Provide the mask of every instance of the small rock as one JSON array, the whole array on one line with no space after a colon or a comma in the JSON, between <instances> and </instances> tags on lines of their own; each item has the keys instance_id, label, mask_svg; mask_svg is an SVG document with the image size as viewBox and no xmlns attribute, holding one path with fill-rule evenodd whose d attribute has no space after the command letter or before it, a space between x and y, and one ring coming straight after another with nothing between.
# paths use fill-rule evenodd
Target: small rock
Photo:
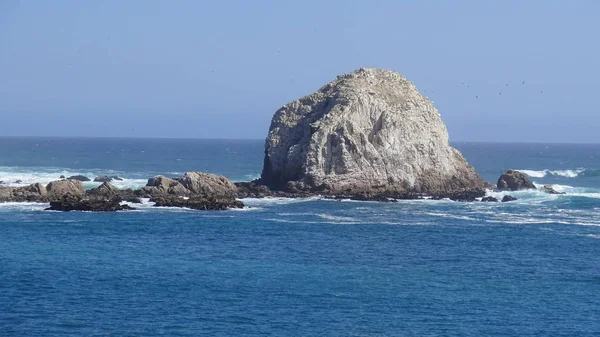
<instances>
[{"instance_id":1,"label":"small rock","mask_svg":"<svg viewBox=\"0 0 600 337\"><path fill-rule=\"evenodd\" d=\"M123 179L117 176L110 176L104 175L106 176L99 176L94 179L94 182L110 182L114 180L118 181L122 181Z\"/></svg>"},{"instance_id":2,"label":"small rock","mask_svg":"<svg viewBox=\"0 0 600 337\"><path fill-rule=\"evenodd\" d=\"M66 176L62 175L58 178L63 179L65 179L65 177Z\"/></svg>"},{"instance_id":3,"label":"small rock","mask_svg":"<svg viewBox=\"0 0 600 337\"><path fill-rule=\"evenodd\" d=\"M486 196L488 197L484 197L480 200L483 202L498 202L500 201L496 198L491 196Z\"/></svg>"},{"instance_id":4,"label":"small rock","mask_svg":"<svg viewBox=\"0 0 600 337\"><path fill-rule=\"evenodd\" d=\"M505 203L503 202L509 202L518 200L518 199L509 195L505 195L501 201L501 202Z\"/></svg>"},{"instance_id":5,"label":"small rock","mask_svg":"<svg viewBox=\"0 0 600 337\"><path fill-rule=\"evenodd\" d=\"M20 184L24 181L20 180L17 180L16 179L15 184Z\"/></svg>"},{"instance_id":6,"label":"small rock","mask_svg":"<svg viewBox=\"0 0 600 337\"><path fill-rule=\"evenodd\" d=\"M527 176L521 172L514 170L509 170L500 176L497 183L497 188L500 190L506 190L515 191L529 189L536 189L535 185L531 182Z\"/></svg>"}]
</instances>

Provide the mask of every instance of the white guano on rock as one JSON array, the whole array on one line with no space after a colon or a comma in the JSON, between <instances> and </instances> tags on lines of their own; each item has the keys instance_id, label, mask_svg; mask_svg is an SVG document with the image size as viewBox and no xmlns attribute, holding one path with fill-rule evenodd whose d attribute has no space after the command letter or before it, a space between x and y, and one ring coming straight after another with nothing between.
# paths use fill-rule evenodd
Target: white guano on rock
<instances>
[{"instance_id":1,"label":"white guano on rock","mask_svg":"<svg viewBox=\"0 0 600 337\"><path fill-rule=\"evenodd\" d=\"M484 182L467 162L460 152L450 146L447 130L438 112L431 101L421 95L413 84L401 75L389 70L362 68L354 72L340 76L314 93L289 103L278 110L273 117L266 141L264 164L261 181L272 188L283 189L288 188L325 191L333 194L343 193L391 191L401 193L425 193L435 195L480 189L484 187Z\"/></svg>"}]
</instances>

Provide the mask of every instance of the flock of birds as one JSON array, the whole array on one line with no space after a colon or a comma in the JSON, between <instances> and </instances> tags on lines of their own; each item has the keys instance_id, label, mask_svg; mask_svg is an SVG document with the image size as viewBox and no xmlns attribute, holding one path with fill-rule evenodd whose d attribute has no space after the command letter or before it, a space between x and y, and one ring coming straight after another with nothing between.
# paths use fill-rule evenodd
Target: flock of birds
<instances>
[{"instance_id":1,"label":"flock of birds","mask_svg":"<svg viewBox=\"0 0 600 337\"><path fill-rule=\"evenodd\" d=\"M470 88L472 87L468 84L465 84L465 82L461 82L461 85L466 88ZM526 81L523 81L519 84L522 85L526 85ZM423 90L423 93L426 94L429 92L427 90ZM505 87L509 87L509 83L505 83ZM475 95L474 98L477 99L479 98L479 95ZM502 95L502 91L499 91L498 94L500 96ZM540 90L540 94L542 94L545 92L542 90ZM431 91L431 94L435 94L435 91Z\"/></svg>"}]
</instances>

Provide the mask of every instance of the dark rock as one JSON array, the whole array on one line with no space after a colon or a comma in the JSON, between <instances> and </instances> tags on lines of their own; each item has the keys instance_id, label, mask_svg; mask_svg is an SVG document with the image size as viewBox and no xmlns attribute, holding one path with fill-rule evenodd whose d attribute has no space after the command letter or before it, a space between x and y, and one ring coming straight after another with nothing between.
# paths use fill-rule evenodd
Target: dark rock
<instances>
[{"instance_id":1,"label":"dark rock","mask_svg":"<svg viewBox=\"0 0 600 337\"><path fill-rule=\"evenodd\" d=\"M550 194L562 195L566 194L565 192L561 192L557 191L550 185L545 185L542 187L542 191L543 191Z\"/></svg>"},{"instance_id":2,"label":"dark rock","mask_svg":"<svg viewBox=\"0 0 600 337\"><path fill-rule=\"evenodd\" d=\"M484 197L480 200L483 202L498 202L500 201L496 198L491 196L486 196L488 197Z\"/></svg>"},{"instance_id":3,"label":"dark rock","mask_svg":"<svg viewBox=\"0 0 600 337\"><path fill-rule=\"evenodd\" d=\"M76 175L66 178L70 180L75 180L83 182L91 181L90 180L88 177L82 175ZM62 175L61 177L63 177Z\"/></svg>"},{"instance_id":4,"label":"dark rock","mask_svg":"<svg viewBox=\"0 0 600 337\"><path fill-rule=\"evenodd\" d=\"M119 191L119 194L122 200L128 202L137 204L141 204L142 202L141 198L144 197L149 197L145 195L144 195L142 191L140 190L124 189Z\"/></svg>"},{"instance_id":5,"label":"dark rock","mask_svg":"<svg viewBox=\"0 0 600 337\"><path fill-rule=\"evenodd\" d=\"M249 198L247 197L262 198L267 197L272 195L271 191L267 186L263 185L258 181L254 181L252 182L242 182L234 183L237 189L237 197L240 198Z\"/></svg>"},{"instance_id":6,"label":"dark rock","mask_svg":"<svg viewBox=\"0 0 600 337\"><path fill-rule=\"evenodd\" d=\"M244 204L240 201L235 199L221 199L197 197L186 199L177 196L169 195L165 195L152 198L151 201L155 203L155 207L177 207L188 208L198 210L225 210L233 208L243 208Z\"/></svg>"},{"instance_id":7,"label":"dark rock","mask_svg":"<svg viewBox=\"0 0 600 337\"><path fill-rule=\"evenodd\" d=\"M20 184L24 181L20 180L17 180L16 179L15 184Z\"/></svg>"},{"instance_id":8,"label":"dark rock","mask_svg":"<svg viewBox=\"0 0 600 337\"><path fill-rule=\"evenodd\" d=\"M45 210L64 211L66 212L71 211L80 211L103 212L108 212L124 210L132 210L133 208L127 205L120 205L121 200L118 196L110 198L103 198L99 197L95 198L84 198L80 196L66 195L57 200L50 202L50 207Z\"/></svg>"},{"instance_id":9,"label":"dark rock","mask_svg":"<svg viewBox=\"0 0 600 337\"><path fill-rule=\"evenodd\" d=\"M58 178L63 179L65 179L65 177L66 176L62 175Z\"/></svg>"},{"instance_id":10,"label":"dark rock","mask_svg":"<svg viewBox=\"0 0 600 337\"><path fill-rule=\"evenodd\" d=\"M464 202L473 202L477 200L477 198L480 198L485 196L485 190L481 189L474 189L472 190L462 191L450 194L444 195L442 195L443 197L448 198L453 201Z\"/></svg>"},{"instance_id":11,"label":"dark rock","mask_svg":"<svg viewBox=\"0 0 600 337\"><path fill-rule=\"evenodd\" d=\"M500 176L497 183L497 187L500 191L505 190L515 191L527 189L536 189L535 185L530 181L527 175L515 170L509 170Z\"/></svg>"},{"instance_id":12,"label":"dark rock","mask_svg":"<svg viewBox=\"0 0 600 337\"><path fill-rule=\"evenodd\" d=\"M122 181L123 179L117 176L108 176L104 175L106 176L99 176L94 179L94 182L110 182L114 180L118 181Z\"/></svg>"},{"instance_id":13,"label":"dark rock","mask_svg":"<svg viewBox=\"0 0 600 337\"><path fill-rule=\"evenodd\" d=\"M509 202L518 200L518 199L509 195L505 195L501 201L501 202L505 203L503 202Z\"/></svg>"}]
</instances>

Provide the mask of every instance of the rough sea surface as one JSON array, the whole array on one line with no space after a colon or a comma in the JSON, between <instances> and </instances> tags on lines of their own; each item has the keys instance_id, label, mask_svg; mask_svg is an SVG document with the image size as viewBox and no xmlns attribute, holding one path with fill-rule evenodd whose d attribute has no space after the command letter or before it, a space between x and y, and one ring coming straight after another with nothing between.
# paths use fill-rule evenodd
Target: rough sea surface
<instances>
[{"instance_id":1,"label":"rough sea surface","mask_svg":"<svg viewBox=\"0 0 600 337\"><path fill-rule=\"evenodd\" d=\"M64 213L42 211L46 205L22 203L0 204L0 336L523 336L600 336L600 145L454 143L486 180L493 182L507 169L521 169L537 184L552 184L567 195L550 195L533 191L510 193L520 199L511 203L460 203L448 201L404 201L389 203L295 199L246 199L244 210L209 212L154 207L146 201L137 211L102 214L80 212ZM218 140L106 139L0 138L0 181L13 186L40 181L46 183L63 175L118 175L126 179L116 184L121 187L142 186L154 174L179 175L186 171L204 171L225 175L236 182L260 176L264 141Z\"/></svg>"}]
</instances>

